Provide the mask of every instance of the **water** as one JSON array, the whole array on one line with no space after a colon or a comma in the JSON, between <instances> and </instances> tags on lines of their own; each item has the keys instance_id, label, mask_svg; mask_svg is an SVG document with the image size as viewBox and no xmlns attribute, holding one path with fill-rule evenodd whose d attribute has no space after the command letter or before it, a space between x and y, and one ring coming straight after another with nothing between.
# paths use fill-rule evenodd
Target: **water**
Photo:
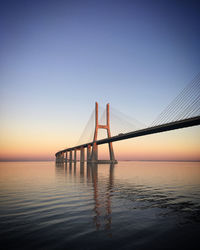
<instances>
[{"instance_id":1,"label":"water","mask_svg":"<svg viewBox=\"0 0 200 250\"><path fill-rule=\"evenodd\" d=\"M0 164L0 242L4 249L114 249L191 249L199 244L200 220L200 163L172 162L121 162L114 166L107 165L89 166L80 167L79 163L70 165L57 165L53 162L9 162Z\"/></svg>"}]
</instances>

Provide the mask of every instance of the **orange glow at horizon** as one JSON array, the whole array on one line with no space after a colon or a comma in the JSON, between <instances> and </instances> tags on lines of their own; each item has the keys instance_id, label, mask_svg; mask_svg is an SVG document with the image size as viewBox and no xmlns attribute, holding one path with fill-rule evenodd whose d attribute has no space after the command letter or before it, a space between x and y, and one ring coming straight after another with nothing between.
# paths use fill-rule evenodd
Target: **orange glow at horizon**
<instances>
[{"instance_id":1,"label":"orange glow at horizon","mask_svg":"<svg viewBox=\"0 0 200 250\"><path fill-rule=\"evenodd\" d=\"M141 137L133 138L129 140L120 141L113 143L115 155L118 160L179 160L200 161L200 127L198 127L176 130L158 134ZM99 154L101 158L108 158L108 147L106 144L104 147L100 146Z\"/></svg>"},{"instance_id":2,"label":"orange glow at horizon","mask_svg":"<svg viewBox=\"0 0 200 250\"><path fill-rule=\"evenodd\" d=\"M188 160L195 161L200 160L200 126L184 129L176 130L158 134L145 136L116 142L113 144L115 156L117 160ZM67 146L66 143L66 139L67 135L63 137L63 133L58 131L58 133L51 134L45 133L47 134L38 133L38 135L25 133L21 135L7 134L5 133L1 135L0 146L0 160L54 160L56 152L65 148L70 147L75 145L75 138L72 134L68 137ZM99 152L99 159L107 159L109 156L108 145L99 145L98 154Z\"/></svg>"}]
</instances>

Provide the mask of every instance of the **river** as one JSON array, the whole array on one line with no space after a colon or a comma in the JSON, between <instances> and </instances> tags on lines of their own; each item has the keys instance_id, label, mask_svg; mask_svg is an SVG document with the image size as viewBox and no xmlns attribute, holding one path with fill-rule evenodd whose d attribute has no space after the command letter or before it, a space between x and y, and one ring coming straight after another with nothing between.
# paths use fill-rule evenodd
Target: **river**
<instances>
[{"instance_id":1,"label":"river","mask_svg":"<svg viewBox=\"0 0 200 250\"><path fill-rule=\"evenodd\" d=\"M55 164L55 162L0 162L0 242L4 249L135 249L193 249L199 245L200 219L200 162L145 162L123 161L114 166L108 164L92 166L80 166L80 163Z\"/></svg>"}]
</instances>

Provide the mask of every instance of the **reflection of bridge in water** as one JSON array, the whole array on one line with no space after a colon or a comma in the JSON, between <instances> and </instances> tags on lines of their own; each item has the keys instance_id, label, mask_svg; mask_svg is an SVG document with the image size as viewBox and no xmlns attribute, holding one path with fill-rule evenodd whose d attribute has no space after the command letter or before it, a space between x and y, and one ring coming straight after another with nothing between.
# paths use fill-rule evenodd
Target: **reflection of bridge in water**
<instances>
[{"instance_id":1,"label":"reflection of bridge in water","mask_svg":"<svg viewBox=\"0 0 200 250\"><path fill-rule=\"evenodd\" d=\"M98 181L98 165L93 166L89 165L87 167L87 179L92 180L94 192L94 197L95 205L94 210L96 215L94 217L94 222L96 226L96 229L99 230L102 225L101 219L102 213L104 217L104 222L105 228L107 231L111 230L111 225L112 221L111 214L112 213L111 208L111 196L113 184L113 173L114 167L111 163L109 173L109 180L106 187L105 193L99 192ZM103 206L104 207L104 211L102 211ZM103 199L103 201L100 200Z\"/></svg>"},{"instance_id":2,"label":"reflection of bridge in water","mask_svg":"<svg viewBox=\"0 0 200 250\"><path fill-rule=\"evenodd\" d=\"M108 236L111 236L111 228L112 220L111 213L112 215L111 203L111 199L113 190L114 178L114 164L109 164L109 175L106 181L104 179L103 184L101 177L99 180L98 171L98 164L87 164L86 169L82 163L78 164L69 162L67 163L56 163L56 171L62 171L63 174L76 178L80 175L81 181L86 181L88 185L92 184L93 193L94 207L93 209L94 213L93 220L96 230L104 229L108 232Z\"/></svg>"},{"instance_id":3,"label":"reflection of bridge in water","mask_svg":"<svg viewBox=\"0 0 200 250\"><path fill-rule=\"evenodd\" d=\"M196 78L182 91L158 117L149 127L142 128L132 131L124 133L120 133L114 136L111 136L110 121L110 113L109 104L107 104L106 109L106 124L99 124L99 117L98 104L96 101L95 112L95 125L93 141L65 149L60 151L56 153L56 162L77 162L77 151L80 151L80 162L84 163L85 160L89 163L117 163L117 160L115 159L113 147L112 142L143 136L153 134L174 130L193 126L200 125L200 74L198 74ZM98 160L98 145L102 144L108 144L109 150L110 160ZM107 138L99 140L97 138L99 128L100 129L105 129L107 132ZM87 155L86 160L85 157L85 147L87 150Z\"/></svg>"},{"instance_id":4,"label":"reflection of bridge in water","mask_svg":"<svg viewBox=\"0 0 200 250\"><path fill-rule=\"evenodd\" d=\"M161 182L154 184L146 182L138 182L138 173L134 173L134 180L131 176L129 180L122 178L117 169L119 168L112 164L107 164L104 169L106 172L101 172L102 168L97 164L87 164L87 166L75 162L73 163L69 162L67 163L56 163L56 170L58 174L66 175L74 179L74 183L86 184L90 188L89 199L93 201L93 209L92 219L96 230L105 230L108 236L112 237L112 227L113 219L117 221L118 217L116 214L118 210L118 206L126 207L128 203L128 209L135 210L135 211L148 210L154 208L162 209L162 216L169 216L170 214L178 216L178 217L191 220L195 222L199 220L199 216L200 208L198 203L199 199L189 199L190 194L187 194L187 189L183 192L181 183L177 183L177 191L174 187L175 183L173 178L170 177L172 181L171 185L168 178L161 186ZM196 175L199 173L198 168L195 167ZM180 195L177 193L181 190L182 199L180 199ZM179 169L177 173L182 173L182 165L181 170ZM160 171L164 171L162 167L158 167ZM183 185L185 185L185 179L183 179ZM88 189L84 187L86 194ZM164 166L165 171L167 171L166 165ZM139 165L137 169L142 169ZM188 171L190 171L191 167L188 167ZM190 208L186 211L184 208ZM152 171L151 165L150 167L150 171ZM173 171L174 175L174 168L172 165ZM157 168L153 170L157 172ZM165 163L164 164L171 164L173 163ZM112 200L113 196L116 199ZM140 162L137 164L144 164ZM115 170L116 168L116 173L114 176ZM161 164L157 162L156 164ZM189 178L188 181L190 183Z\"/></svg>"}]
</instances>

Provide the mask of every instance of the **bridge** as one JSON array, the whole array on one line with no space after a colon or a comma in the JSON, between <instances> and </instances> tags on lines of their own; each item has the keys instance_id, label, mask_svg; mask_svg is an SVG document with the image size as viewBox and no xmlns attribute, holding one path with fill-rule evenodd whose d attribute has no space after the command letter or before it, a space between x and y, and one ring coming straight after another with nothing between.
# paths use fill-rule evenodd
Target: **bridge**
<instances>
[{"instance_id":1,"label":"bridge","mask_svg":"<svg viewBox=\"0 0 200 250\"><path fill-rule=\"evenodd\" d=\"M83 164L85 160L89 163L104 163L115 164L118 162L115 158L112 142L153 134L174 130L189 127L200 125L200 73L194 79L170 104L158 117L152 124L152 126L140 129L125 133L120 133L114 136L111 136L110 121L110 107L108 103L106 106L106 124L99 124L98 109L98 104L96 101L95 108L95 127L93 139L92 141L79 145L61 150L55 154L57 163L70 162L77 162L77 151L80 151L80 162ZM102 144L108 144L110 160L98 160L98 145ZM107 138L102 139L98 140L97 137L99 129L105 129L107 132ZM85 159L85 149L87 149L87 155Z\"/></svg>"}]
</instances>

